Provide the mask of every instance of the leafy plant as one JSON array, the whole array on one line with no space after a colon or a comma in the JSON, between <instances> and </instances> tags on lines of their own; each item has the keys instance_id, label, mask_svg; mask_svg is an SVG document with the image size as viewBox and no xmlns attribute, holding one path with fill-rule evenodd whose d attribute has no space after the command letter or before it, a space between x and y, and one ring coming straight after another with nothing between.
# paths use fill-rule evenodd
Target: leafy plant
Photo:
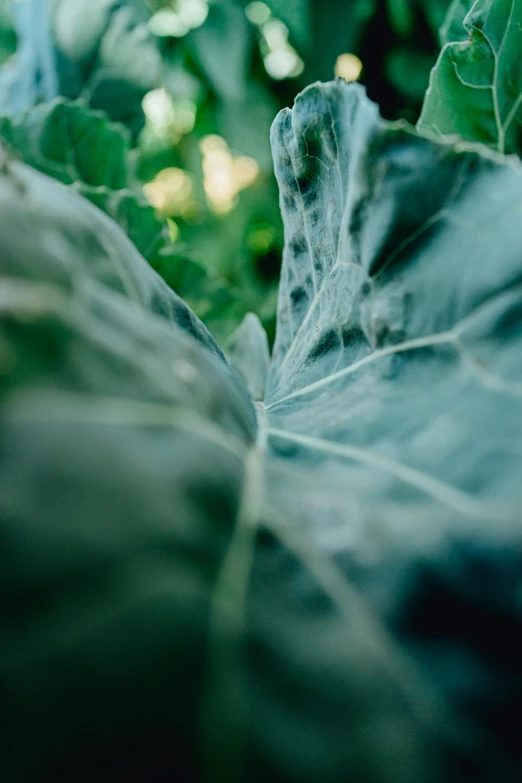
<instances>
[{"instance_id":1,"label":"leafy plant","mask_svg":"<svg viewBox=\"0 0 522 783\"><path fill-rule=\"evenodd\" d=\"M2 110L14 115L39 103L61 96L72 99L81 98L93 108L105 110L111 119L125 122L136 133L143 125L142 99L146 92L158 85L161 73L161 61L156 42L144 23L145 19L138 3L115 0L25 0L9 4L19 41L17 53L3 70L0 80L0 103Z\"/></svg>"},{"instance_id":2,"label":"leafy plant","mask_svg":"<svg viewBox=\"0 0 522 783\"><path fill-rule=\"evenodd\" d=\"M522 152L522 71L519 54L522 46L522 5L515 0L475 0L457 0L452 6L442 33L444 45L437 64L433 71L420 120L420 126L442 135L457 134L470 141L479 141L503 153Z\"/></svg>"},{"instance_id":3,"label":"leafy plant","mask_svg":"<svg viewBox=\"0 0 522 783\"><path fill-rule=\"evenodd\" d=\"M86 101L40 94L53 80L43 78L42 52L55 52L56 27L42 28L52 49L18 49L4 76L30 54L38 59L30 102L2 118L0 175L0 683L3 724L0 736L0 778L11 783L132 779L161 780L406 783L518 783L522 761L518 731L522 655L520 507L522 372L522 162L499 153L518 151L518 2L453 2L440 33L443 45L418 126L383 120L361 86L338 81L310 86L273 123L271 140L286 235L273 351L260 319L251 312L225 341L251 301L259 305L270 286L255 288L252 269L231 260L229 284L189 256L143 196L141 174L154 159L134 146L141 111L130 111L126 128ZM360 36L385 14L399 39L407 41L420 17L440 20L445 3L357 3ZM304 48L313 40L314 3L271 3ZM249 96L248 68L240 80L215 74L214 88L232 114ZM198 70L219 56L208 26L183 37ZM109 25L122 8L142 16L141 4L108 2L84 7ZM244 62L256 35L245 25L250 42L231 46L229 63ZM236 3L218 3L208 13L240 23ZM221 338L222 350L188 305L194 305ZM89 65L97 64L104 26L97 28ZM239 235L215 219L230 251ZM177 54L163 50L164 68L174 68Z\"/></svg>"},{"instance_id":4,"label":"leafy plant","mask_svg":"<svg viewBox=\"0 0 522 783\"><path fill-rule=\"evenodd\" d=\"M220 780L342 781L460 781L464 769L476 780L515 780L521 755L508 712L520 700L520 556L518 520L521 426L521 251L518 206L522 201L522 166L486 150L422 137L407 125L385 123L359 87L338 82L309 87L274 123L272 139L286 233L276 340L270 366L260 323L249 318L228 349L254 396L266 395L257 406L202 324L157 276L115 224L78 194L6 157L1 174L2 297L1 301L2 439L1 679L6 723L0 756L4 780L76 778L79 758L85 779L125 771L175 777L188 756L194 775Z\"/></svg>"},{"instance_id":5,"label":"leafy plant","mask_svg":"<svg viewBox=\"0 0 522 783\"><path fill-rule=\"evenodd\" d=\"M87 110L104 111L109 120L121 122L131 131L132 195L125 189L112 194L108 212L121 224L165 280L182 294L223 344L248 311L257 313L273 342L278 279L283 240L269 141L270 124L279 109L292 103L294 95L315 79L331 79L338 56L349 52L362 58L362 76L371 96L382 105L385 116L417 119L429 72L436 56L436 33L449 0L385 2L370 0L304 0L259 4L264 21L252 14L246 0L147 0L27 0L23 3L3 1L8 54L16 38L6 12L9 8L19 35L19 49L0 74L0 111L17 124L26 124L35 104L44 103L43 115L57 98L82 103ZM206 193L201 146L209 134L224 138L234 156L248 155L258 164L255 182L234 196L227 210L216 214ZM186 204L172 206L160 197L155 203L171 222L169 249L151 257L149 249L158 225L135 203L141 186L175 169L184 173L191 192ZM265 64L283 54L295 64L273 77ZM38 144L33 128L31 142L19 136L22 145L13 144L18 155L28 162L28 147ZM149 111L145 128L141 100L146 95L145 108L161 97L159 109ZM55 148L62 131L50 122L46 138L56 128ZM13 145L10 133L3 139Z\"/></svg>"},{"instance_id":6,"label":"leafy plant","mask_svg":"<svg viewBox=\"0 0 522 783\"><path fill-rule=\"evenodd\" d=\"M103 112L90 109L86 104L80 101L73 102L58 98L49 103L44 103L24 112L16 119L0 118L0 136L13 154L40 171L71 187L104 211L120 225L146 260L166 278L179 294L204 316L219 338L228 336L233 327L227 317L233 295L220 278L181 250L171 239L166 221L158 216L144 194L131 157L131 136L122 125L110 122Z\"/></svg>"}]
</instances>

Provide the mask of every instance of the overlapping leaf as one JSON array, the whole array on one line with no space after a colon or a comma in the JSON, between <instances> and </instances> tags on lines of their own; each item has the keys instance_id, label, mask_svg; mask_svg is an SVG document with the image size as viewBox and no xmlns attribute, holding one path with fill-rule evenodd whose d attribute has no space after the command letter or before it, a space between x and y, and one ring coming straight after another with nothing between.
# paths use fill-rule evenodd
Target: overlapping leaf
<instances>
[{"instance_id":1,"label":"overlapping leaf","mask_svg":"<svg viewBox=\"0 0 522 783\"><path fill-rule=\"evenodd\" d=\"M0 137L13 153L29 165L71 187L97 206L118 223L139 251L200 316L205 318L219 336L223 310L229 309L232 294L224 288L223 283L195 260L177 249L169 238L167 223L159 217L143 193L141 184L134 176L130 153L130 140L128 131L120 123L111 123L103 112L90 109L85 103L57 99L48 104L42 104L24 112L18 119L0 117Z\"/></svg>"},{"instance_id":2,"label":"overlapping leaf","mask_svg":"<svg viewBox=\"0 0 522 783\"><path fill-rule=\"evenodd\" d=\"M267 336L258 317L249 312L239 326L231 336L227 343L226 354L232 368L236 370L245 382L253 400L260 401L264 399L266 382L270 360L269 347Z\"/></svg>"},{"instance_id":3,"label":"overlapping leaf","mask_svg":"<svg viewBox=\"0 0 522 783\"><path fill-rule=\"evenodd\" d=\"M209 333L139 255L122 231L97 209L61 185L21 165L4 161L1 178L0 394L2 454L0 508L2 546L0 674L4 725L0 766L3 779L12 781L36 777L43 780L77 777L78 751L84 755L81 774L104 778L124 744L129 771L141 763L143 776L169 764L173 774L198 728L197 692L202 669L209 597L238 510L244 452L256 432L253 405L231 375ZM173 744L171 732L176 722L186 726ZM21 736L31 736L31 755L23 752ZM157 743L169 737L160 761ZM156 743L154 759L147 758L149 743ZM127 743L134 735L134 752Z\"/></svg>"},{"instance_id":4,"label":"overlapping leaf","mask_svg":"<svg viewBox=\"0 0 522 783\"><path fill-rule=\"evenodd\" d=\"M520 54L522 47L522 3L518 0L477 0L472 4L467 0L460 0L451 6L442 34L444 45L437 64L433 70L419 125L420 129L427 129L441 135L457 134L469 141L479 141L503 153L522 153L522 70ZM462 17L463 28L459 28Z\"/></svg>"},{"instance_id":5,"label":"overlapping leaf","mask_svg":"<svg viewBox=\"0 0 522 783\"><path fill-rule=\"evenodd\" d=\"M409 126L384 123L361 89L340 81L308 88L274 124L273 149L287 234L276 337L264 402L256 409L200 324L165 288L108 219L62 187L15 164L3 168L1 226L7 249L0 257L9 295L2 302L1 358L4 376L0 438L6 447L0 480L0 517L3 524L1 677L11 721L2 737L2 763L13 783L35 774L70 780L78 757L88 769L136 770L141 752L175 779L178 746L183 743L202 778L227 781L445 783L464 779L516 781L522 760L509 715L520 699L520 472L522 457L522 240L522 169L517 161L419 136ZM230 350L237 365L252 340L263 368L243 363L245 379L260 387L267 358L261 333L251 320ZM179 330L185 324L199 345Z\"/></svg>"}]
</instances>

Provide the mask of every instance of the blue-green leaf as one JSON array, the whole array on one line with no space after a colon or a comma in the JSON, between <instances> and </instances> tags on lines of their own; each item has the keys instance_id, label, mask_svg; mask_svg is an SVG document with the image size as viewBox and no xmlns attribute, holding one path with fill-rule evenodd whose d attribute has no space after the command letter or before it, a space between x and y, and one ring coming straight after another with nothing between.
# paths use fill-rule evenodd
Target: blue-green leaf
<instances>
[{"instance_id":1,"label":"blue-green leaf","mask_svg":"<svg viewBox=\"0 0 522 783\"><path fill-rule=\"evenodd\" d=\"M230 364L239 374L245 382L253 400L260 401L264 399L266 382L270 358L268 341L266 333L258 317L252 313L248 313L227 342L226 349L226 354Z\"/></svg>"},{"instance_id":2,"label":"blue-green leaf","mask_svg":"<svg viewBox=\"0 0 522 783\"><path fill-rule=\"evenodd\" d=\"M381 659L375 649L374 664L390 655L384 680L400 689L408 684L412 720L381 711L391 733L401 720L401 736L413 745L398 751L398 758L416 757L433 731L464 732L469 752L480 767L488 753L498 753L511 770L519 763L519 748L504 731L503 717L515 700L516 669L508 676L501 663L506 638L485 664L489 642L484 629L496 612L471 569L480 561L512 607L520 579L503 580L501 561L518 558L522 422L522 241L519 228L522 205L522 166L489 152L424 139L406 125L384 123L360 87L339 82L309 87L274 123L272 137L286 236L276 336L265 404L270 458L267 494L272 514L280 520L275 535L288 533L309 545L308 557L317 579L336 581L335 566L340 568L338 588L344 595L352 652L361 613L368 612L375 635L397 629L399 648L382 637ZM339 746L329 752L347 778L357 777ZM406 767L390 758L386 780L399 779ZM423 707L417 698L435 693L442 699ZM520 632L520 617L514 609L506 623ZM416 709L430 718L431 728L412 716ZM449 674L463 666L459 689ZM496 726L483 720L488 709L496 715ZM465 625L472 605L478 623ZM345 737L354 710L346 707ZM409 663L404 657L403 632L407 634ZM375 753L384 752L375 731ZM438 618L430 601L441 601ZM459 779L449 771L440 780Z\"/></svg>"},{"instance_id":3,"label":"blue-green leaf","mask_svg":"<svg viewBox=\"0 0 522 783\"><path fill-rule=\"evenodd\" d=\"M190 778L223 781L437 783L517 781L522 760L512 716L520 704L521 612L520 479L522 463L522 163L479 146L433 141L404 124L385 123L359 86L337 82L309 87L274 122L272 140L286 234L276 339L263 403L256 406L192 312L163 284L110 219L69 189L6 158L0 170L0 369L0 537L0 673L6 725L0 736L0 773L11 782L74 779L79 763L86 779L105 775L176 780L181 757ZM261 376L266 363L265 340L251 321L235 347L254 342Z\"/></svg>"}]
</instances>

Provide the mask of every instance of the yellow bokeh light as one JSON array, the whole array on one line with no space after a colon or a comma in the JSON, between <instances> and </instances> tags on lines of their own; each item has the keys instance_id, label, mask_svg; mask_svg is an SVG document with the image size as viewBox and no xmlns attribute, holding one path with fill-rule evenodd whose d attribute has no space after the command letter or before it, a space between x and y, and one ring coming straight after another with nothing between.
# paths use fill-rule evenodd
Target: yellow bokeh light
<instances>
[{"instance_id":1,"label":"yellow bokeh light","mask_svg":"<svg viewBox=\"0 0 522 783\"><path fill-rule=\"evenodd\" d=\"M239 191L248 187L255 181L259 171L258 163L252 158L248 156L241 155L236 157L234 160L234 174Z\"/></svg>"},{"instance_id":2,"label":"yellow bokeh light","mask_svg":"<svg viewBox=\"0 0 522 783\"><path fill-rule=\"evenodd\" d=\"M295 77L301 74L304 68L304 63L293 49L287 48L269 52L264 59L265 68L268 74L275 80L281 80L291 77Z\"/></svg>"},{"instance_id":3,"label":"yellow bokeh light","mask_svg":"<svg viewBox=\"0 0 522 783\"><path fill-rule=\"evenodd\" d=\"M252 158L244 155L234 156L223 138L216 135L210 135L203 138L200 143L200 147L203 159L202 164L204 179L204 186L208 203L211 209L218 214L226 214L234 207L238 193L253 183L258 175L259 169L257 162Z\"/></svg>"},{"instance_id":4,"label":"yellow bokeh light","mask_svg":"<svg viewBox=\"0 0 522 783\"><path fill-rule=\"evenodd\" d=\"M281 80L295 77L301 74L304 69L304 63L295 50L288 41L289 31L286 25L279 19L271 18L262 25L262 39L260 43L260 47L266 71L274 80Z\"/></svg>"},{"instance_id":5,"label":"yellow bokeh light","mask_svg":"<svg viewBox=\"0 0 522 783\"><path fill-rule=\"evenodd\" d=\"M191 177L186 172L178 168L171 167L160 171L154 180L144 185L144 191L151 204L162 214L167 216L181 215L191 197L193 188Z\"/></svg>"},{"instance_id":6,"label":"yellow bokeh light","mask_svg":"<svg viewBox=\"0 0 522 783\"><path fill-rule=\"evenodd\" d=\"M179 239L180 231L178 224L171 218L167 218L167 222L169 237L172 242L176 242Z\"/></svg>"},{"instance_id":7,"label":"yellow bokeh light","mask_svg":"<svg viewBox=\"0 0 522 783\"><path fill-rule=\"evenodd\" d=\"M154 34L160 37L184 37L190 30L201 26L205 21L208 14L208 4L207 0L178 0L176 4L176 10L167 8L161 9L150 18L149 27Z\"/></svg>"},{"instance_id":8,"label":"yellow bokeh light","mask_svg":"<svg viewBox=\"0 0 522 783\"><path fill-rule=\"evenodd\" d=\"M363 69L363 65L361 61L356 55L349 53L343 53L337 58L334 70L335 76L343 78L345 81L350 82L356 81L359 77Z\"/></svg>"},{"instance_id":9,"label":"yellow bokeh light","mask_svg":"<svg viewBox=\"0 0 522 783\"><path fill-rule=\"evenodd\" d=\"M166 143L176 144L182 136L191 131L194 126L196 115L196 106L194 102L185 98L181 98L174 101L164 88L158 88L151 91L144 96L142 103L147 122L147 128Z\"/></svg>"},{"instance_id":10,"label":"yellow bokeh light","mask_svg":"<svg viewBox=\"0 0 522 783\"><path fill-rule=\"evenodd\" d=\"M273 245L275 240L275 232L274 227L268 224L262 224L254 227L254 229L248 234L247 241L248 246L255 254L262 254L268 252Z\"/></svg>"},{"instance_id":11,"label":"yellow bokeh light","mask_svg":"<svg viewBox=\"0 0 522 783\"><path fill-rule=\"evenodd\" d=\"M289 31L286 25L280 19L271 19L263 25L263 35L268 46L272 50L276 50L287 46Z\"/></svg>"},{"instance_id":12,"label":"yellow bokeh light","mask_svg":"<svg viewBox=\"0 0 522 783\"><path fill-rule=\"evenodd\" d=\"M142 106L147 119L153 126L156 129L160 132L167 128L173 121L175 116L173 103L170 97L164 88L157 88L147 93L144 97L142 102Z\"/></svg>"},{"instance_id":13,"label":"yellow bokeh light","mask_svg":"<svg viewBox=\"0 0 522 783\"><path fill-rule=\"evenodd\" d=\"M263 2L252 2L245 8L245 13L250 22L259 26L265 23L270 18L271 12L269 7Z\"/></svg>"}]
</instances>

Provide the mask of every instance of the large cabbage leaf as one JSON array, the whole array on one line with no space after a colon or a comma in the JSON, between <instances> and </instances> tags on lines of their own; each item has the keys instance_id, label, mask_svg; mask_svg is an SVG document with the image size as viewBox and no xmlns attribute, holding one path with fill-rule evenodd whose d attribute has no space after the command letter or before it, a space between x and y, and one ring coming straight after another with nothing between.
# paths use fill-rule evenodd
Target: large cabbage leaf
<instances>
[{"instance_id":1,"label":"large cabbage leaf","mask_svg":"<svg viewBox=\"0 0 522 783\"><path fill-rule=\"evenodd\" d=\"M444 46L432 73L419 124L420 129L427 129L441 135L457 134L469 141L479 141L503 153L522 153L522 70L520 53L522 49L522 3L518 0L456 0L450 8L441 35Z\"/></svg>"},{"instance_id":2,"label":"large cabbage leaf","mask_svg":"<svg viewBox=\"0 0 522 783\"><path fill-rule=\"evenodd\" d=\"M231 375L209 333L140 256L121 230L97 209L55 181L5 159L1 176L0 397L2 454L0 504L2 559L0 583L2 643L0 649L3 729L0 769L3 780L77 778L78 752L96 743L82 773L89 779L98 758L104 780L103 754L117 756L120 738L134 736L136 764L146 748L196 708L198 664L203 656L209 598L239 506L244 454L255 433L255 411L244 389ZM24 752L25 737L29 738L31 754Z\"/></svg>"},{"instance_id":3,"label":"large cabbage leaf","mask_svg":"<svg viewBox=\"0 0 522 783\"><path fill-rule=\"evenodd\" d=\"M286 236L276 338L265 406L271 453L269 504L283 531L302 536L306 529L312 541L310 557L316 568L325 552L338 564L352 630L361 594L383 624L380 631L401 628L417 661L427 668L446 707L472 718L476 755L479 751L477 712L496 725L498 747L489 737L483 748L489 753L518 754L506 726L507 703L521 698L515 687L517 667L504 664L514 659L496 617L511 613L520 644L520 616L514 608L520 576L502 576L502 562L518 562L521 452L522 365L520 348L522 304L522 244L518 226L522 204L522 167L478 148L439 143L418 136L406 125L383 123L361 90L339 83L312 86L297 98L294 110L283 112L273 126L273 144ZM404 659L398 665L410 687L416 679ZM393 644L383 641L382 655L391 665ZM322 564L325 578L334 581L330 562ZM494 646L485 630L489 624L498 635ZM455 736L459 733L451 717L446 725ZM483 572L496 586L483 587Z\"/></svg>"},{"instance_id":4,"label":"large cabbage leaf","mask_svg":"<svg viewBox=\"0 0 522 783\"><path fill-rule=\"evenodd\" d=\"M6 161L1 174L2 287L0 353L3 374L0 424L1 618L0 675L7 729L2 733L1 770L9 781L91 779L140 772L149 779L329 782L516 781L522 759L510 709L520 702L520 482L522 455L522 243L519 226L522 203L522 166L482 148L431 141L405 125L384 123L359 87L338 82L309 87L274 123L272 140L286 233L276 341L267 377L264 340L257 323L247 322L230 347L231 359L256 396L266 380L265 400L255 405L202 326L158 279L110 220L73 193L20 165ZM263 366L256 372L247 356L249 343Z\"/></svg>"}]
</instances>

